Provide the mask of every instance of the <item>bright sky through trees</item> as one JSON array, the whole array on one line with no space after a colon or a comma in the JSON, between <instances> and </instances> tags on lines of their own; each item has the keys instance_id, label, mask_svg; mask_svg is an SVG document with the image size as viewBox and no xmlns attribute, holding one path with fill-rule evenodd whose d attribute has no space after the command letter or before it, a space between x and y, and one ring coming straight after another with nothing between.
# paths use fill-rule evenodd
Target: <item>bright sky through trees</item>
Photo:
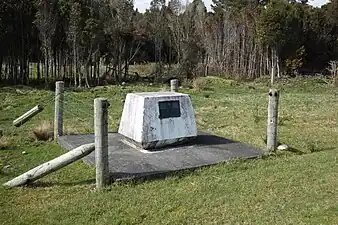
<instances>
[{"instance_id":1,"label":"bright sky through trees","mask_svg":"<svg viewBox=\"0 0 338 225\"><path fill-rule=\"evenodd\" d=\"M148 7L149 9L150 5L151 0L134 0L135 9L136 8L137 8L139 12L144 12ZM309 4L315 6L319 6L319 7L324 4L328 2L328 0L309 0ZM210 5L212 2L212 0L204 0L206 6L209 11L211 9ZM184 0L183 2L185 2Z\"/></svg>"}]
</instances>

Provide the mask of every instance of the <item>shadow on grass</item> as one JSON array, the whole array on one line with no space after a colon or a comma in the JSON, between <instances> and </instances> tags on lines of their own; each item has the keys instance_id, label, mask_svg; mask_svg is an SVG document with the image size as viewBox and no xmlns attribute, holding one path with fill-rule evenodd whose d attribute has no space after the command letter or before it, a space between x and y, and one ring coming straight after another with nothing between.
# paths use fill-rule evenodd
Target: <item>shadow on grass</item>
<instances>
[{"instance_id":1,"label":"shadow on grass","mask_svg":"<svg viewBox=\"0 0 338 225\"><path fill-rule=\"evenodd\" d=\"M302 151L298 149L291 147L290 147L286 150L281 150L278 152L288 152L293 153L297 155L302 155L315 153L320 152L327 151L331 151L337 149L337 147L333 147L323 148L310 149L309 151Z\"/></svg>"},{"instance_id":2,"label":"shadow on grass","mask_svg":"<svg viewBox=\"0 0 338 225\"><path fill-rule=\"evenodd\" d=\"M307 153L295 148L291 147L288 149L283 151L294 153L297 155L302 155L307 154Z\"/></svg>"},{"instance_id":3,"label":"shadow on grass","mask_svg":"<svg viewBox=\"0 0 338 225\"><path fill-rule=\"evenodd\" d=\"M116 184L120 185L127 184L137 185L142 184L145 182L151 182L160 180L173 179L181 179L192 175L197 176L201 171L201 169L209 168L216 165L224 165L235 164L239 162L244 162L253 159L247 158L249 159L236 159L232 161L198 167L191 168L174 171L158 171L155 173L151 172L147 173L112 173L108 176L110 177L109 184ZM92 179L83 180L73 182L41 181L32 181L22 186L25 188L32 188L30 189L39 188L62 187L84 186L89 185L95 185L96 179L94 178ZM228 170L229 173L239 171L245 171L250 168L246 166L234 166L234 168Z\"/></svg>"},{"instance_id":4,"label":"shadow on grass","mask_svg":"<svg viewBox=\"0 0 338 225\"><path fill-rule=\"evenodd\" d=\"M158 171L155 173L151 172L147 173L111 173L109 183L114 184L120 185L127 184L137 185L142 184L145 182L151 182L160 180L173 179L181 179L192 175L197 176L201 171L201 169L209 168L216 165L227 165L232 164L232 168L229 168L228 172L245 171L251 168L247 166L240 166L244 164L239 164L239 166L236 166L236 162L245 162L250 160L261 159L266 159L275 158L279 156L273 154L271 155L264 155L260 157L254 158L240 159L209 165L207 165L175 171ZM43 188L54 187L58 186L65 187L95 185L96 178L81 181L71 182L45 182L37 181L29 183L24 186L27 188ZM297 155L304 155L324 151L328 151L338 149L335 147L318 149L314 152L304 152L299 150L295 148L290 147L289 149L281 152L289 152L294 153Z\"/></svg>"},{"instance_id":5,"label":"shadow on grass","mask_svg":"<svg viewBox=\"0 0 338 225\"><path fill-rule=\"evenodd\" d=\"M27 188L43 188L60 186L64 187L81 186L90 185L95 184L95 178L91 179L85 180L82 181L70 182L52 182L54 181L45 182L37 181L29 183L24 186Z\"/></svg>"},{"instance_id":6,"label":"shadow on grass","mask_svg":"<svg viewBox=\"0 0 338 225\"><path fill-rule=\"evenodd\" d=\"M227 173L229 173L241 171L245 172L247 170L251 168L247 166L243 166L242 162L243 163L252 160L263 158L263 157L252 158L240 159L236 159L229 161L219 163L190 168L180 170L172 171L158 171L155 173L111 173L110 176L111 178L110 183L123 184L131 184L136 185L141 184L144 182L151 182L161 180L165 180L180 179L191 176L199 176L203 169L210 168L214 166L220 166L231 165L231 168L228 168Z\"/></svg>"},{"instance_id":7,"label":"shadow on grass","mask_svg":"<svg viewBox=\"0 0 338 225\"><path fill-rule=\"evenodd\" d=\"M110 180L111 183L120 183L118 184L129 183L138 184L142 183L146 181L153 181L169 179L180 179L193 174L196 175L198 170L202 168L203 167L198 167L200 168L191 168L182 170L174 171L158 171L155 173L114 173L110 174L111 179ZM210 167L209 164L208 166L204 166L204 168L206 167Z\"/></svg>"},{"instance_id":8,"label":"shadow on grass","mask_svg":"<svg viewBox=\"0 0 338 225\"><path fill-rule=\"evenodd\" d=\"M325 148L318 148L310 149L310 153L308 154L313 153L314 153L326 151L330 151L338 149L338 147L327 147Z\"/></svg>"},{"instance_id":9,"label":"shadow on grass","mask_svg":"<svg viewBox=\"0 0 338 225\"><path fill-rule=\"evenodd\" d=\"M118 173L110 174L109 184L117 183L118 184L126 184L130 183L136 185L141 184L146 181L152 181L168 179L173 178L180 179L186 176L190 175L198 169L201 168L194 168L185 170L172 172L166 171L161 171L156 174L145 174L143 173L135 174L132 175L134 176L121 180L115 178L121 176L125 177L131 175L123 173ZM83 186L90 185L95 185L96 179L94 178L80 181L72 182L42 181L37 181L29 182L21 187L32 189L37 188L42 188L65 187Z\"/></svg>"}]
</instances>

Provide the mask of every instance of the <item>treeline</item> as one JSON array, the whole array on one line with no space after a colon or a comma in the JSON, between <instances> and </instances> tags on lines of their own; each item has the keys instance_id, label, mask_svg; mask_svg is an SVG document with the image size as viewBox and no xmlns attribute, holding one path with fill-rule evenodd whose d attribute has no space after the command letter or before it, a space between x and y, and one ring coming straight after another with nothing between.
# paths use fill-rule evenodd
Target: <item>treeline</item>
<instances>
[{"instance_id":1,"label":"treeline","mask_svg":"<svg viewBox=\"0 0 338 225\"><path fill-rule=\"evenodd\" d=\"M33 81L47 84L61 79L69 81L73 86L90 86L99 84L104 80L119 82L129 79L129 66L133 64L155 62L156 67L151 75L158 79L168 76L181 76L189 79L210 74L247 79L251 79L270 74L273 79L284 74L323 72L330 62L338 58L338 0L334 0L320 8L309 6L306 0L301 2L281 0L213 0L213 12L208 12L202 0L196 0L186 5L179 0L170 0L167 5L164 0L152 0L150 9L143 14L134 9L133 0L1 0L0 5L0 81L16 84L27 84Z\"/></svg>"}]
</instances>

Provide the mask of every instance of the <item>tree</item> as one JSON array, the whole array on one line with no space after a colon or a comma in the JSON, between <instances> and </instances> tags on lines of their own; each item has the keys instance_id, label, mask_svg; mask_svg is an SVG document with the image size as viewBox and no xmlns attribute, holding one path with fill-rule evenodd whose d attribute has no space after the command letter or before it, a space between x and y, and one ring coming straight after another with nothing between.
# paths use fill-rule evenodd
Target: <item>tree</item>
<instances>
[{"instance_id":1,"label":"tree","mask_svg":"<svg viewBox=\"0 0 338 225\"><path fill-rule=\"evenodd\" d=\"M206 9L203 2L200 0L194 0L192 3L186 6L186 9L183 15L183 27L183 35L182 39L183 43L182 52L182 69L186 75L188 79L193 78L196 74L196 69L199 63L204 59L205 53L205 47L204 43L206 36L204 35L205 31L204 27L206 14Z\"/></svg>"},{"instance_id":2,"label":"tree","mask_svg":"<svg viewBox=\"0 0 338 225\"><path fill-rule=\"evenodd\" d=\"M40 33L39 34L42 45L42 51L44 55L45 61L44 60L45 83L47 86L50 72L50 67L52 60L52 50L53 48L52 43L56 29L58 12L57 11L57 0L37 0L36 3L37 10L35 24L38 28Z\"/></svg>"},{"instance_id":3,"label":"tree","mask_svg":"<svg viewBox=\"0 0 338 225\"><path fill-rule=\"evenodd\" d=\"M334 0L320 8L315 8L306 4L306 1L262 0L253 1L239 0L213 0L213 12L206 12L203 0L195 0L190 3L179 0L170 0L167 6L165 0L152 0L150 9L143 13L133 10L133 1L129 0L69 0L2 0L0 4L0 82L20 83L25 84L37 81L43 76L46 84L62 78L74 86L90 86L103 83L99 81L106 78L116 82L129 80L129 64L141 62L152 62L156 63L155 78L164 81L173 76L180 76L191 79L197 76L212 74L240 79L253 79L270 73L273 81L275 77L283 73L307 73L324 71L330 61L336 61L338 57L338 2ZM101 70L102 66L106 67L105 71ZM39 68L41 60L43 67Z\"/></svg>"}]
</instances>

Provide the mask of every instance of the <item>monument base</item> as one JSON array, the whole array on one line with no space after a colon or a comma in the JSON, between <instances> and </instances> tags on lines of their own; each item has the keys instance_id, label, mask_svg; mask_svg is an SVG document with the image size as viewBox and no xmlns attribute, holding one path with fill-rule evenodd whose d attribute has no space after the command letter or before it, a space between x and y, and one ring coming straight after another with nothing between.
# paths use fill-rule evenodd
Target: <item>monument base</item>
<instances>
[{"instance_id":1,"label":"monument base","mask_svg":"<svg viewBox=\"0 0 338 225\"><path fill-rule=\"evenodd\" d=\"M238 159L245 159L259 157L265 155L264 151L252 147L242 143L233 141L228 139L210 134L200 132L196 138L185 144L172 147L166 147L160 151L149 151L133 146L129 143L127 143L125 137L117 133L109 133L108 138L108 154L110 177L114 180L121 180L145 177L157 175L165 175L171 172L200 167ZM59 137L58 142L60 145L70 151L75 148L84 144L94 143L94 134L89 134L85 135L69 135ZM95 151L82 159L86 163L95 166Z\"/></svg>"},{"instance_id":2,"label":"monument base","mask_svg":"<svg viewBox=\"0 0 338 225\"><path fill-rule=\"evenodd\" d=\"M144 149L144 150L153 151L159 151L165 149L163 148L168 148L186 144L190 143L192 140L196 138L196 136L191 136L193 137L187 137L171 139L167 140L155 141L144 143L140 143L133 140L127 137L123 137L121 138L123 141L123 138L128 145L128 143L132 146L133 146Z\"/></svg>"}]
</instances>

